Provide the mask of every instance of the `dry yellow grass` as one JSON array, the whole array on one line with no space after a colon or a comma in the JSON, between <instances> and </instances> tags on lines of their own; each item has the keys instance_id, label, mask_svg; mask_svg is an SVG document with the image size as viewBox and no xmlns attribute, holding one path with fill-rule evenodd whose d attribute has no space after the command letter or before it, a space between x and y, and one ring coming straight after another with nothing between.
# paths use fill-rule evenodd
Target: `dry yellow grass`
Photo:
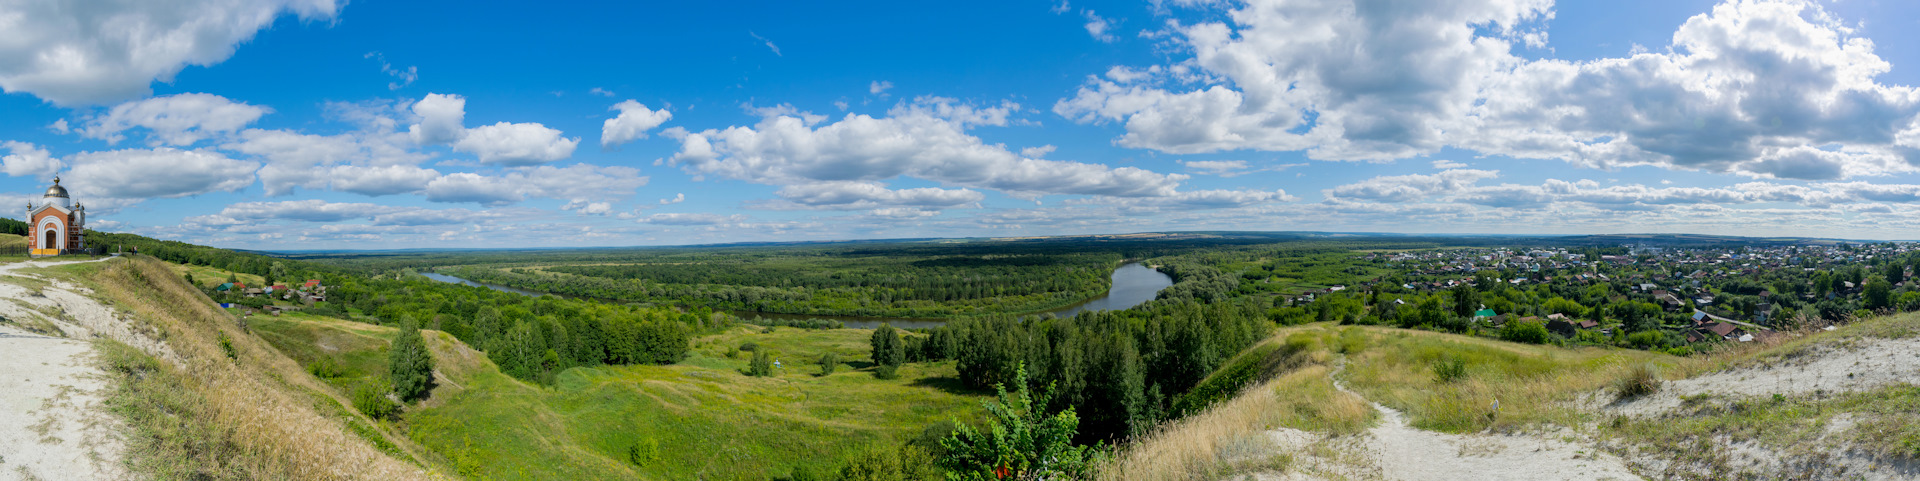
<instances>
[{"instance_id":1,"label":"dry yellow grass","mask_svg":"<svg viewBox=\"0 0 1920 481\"><path fill-rule=\"evenodd\" d=\"M1356 434L1370 426L1377 414L1364 399L1336 390L1331 381L1331 332L1318 327L1285 330L1265 342L1306 343L1305 349L1285 355L1295 356L1288 363L1295 368L1195 415L1161 426L1152 433L1128 444L1099 469L1098 480L1172 481L1177 480L1216 479L1229 474L1253 471L1285 471L1296 453L1277 452L1267 432L1279 427L1337 435Z\"/></svg>"},{"instance_id":2,"label":"dry yellow grass","mask_svg":"<svg viewBox=\"0 0 1920 481\"><path fill-rule=\"evenodd\" d=\"M181 423L200 424L198 431L216 433L224 458L200 464L218 467L216 473L199 473L207 477L247 479L430 479L438 477L409 462L388 456L348 430L340 421L318 413L308 392L322 393L345 405L335 393L264 342L242 330L232 318L193 287L189 287L167 263L139 257L99 265L73 266L76 271L96 270L80 277L116 305L155 328L174 355L157 356L172 365L161 370L186 392L179 392L165 402L188 412L174 414ZM206 456L210 454L187 452L138 452L141 448L165 450L167 442L144 442L134 440L136 463L141 456ZM231 360L219 343L222 337L230 339L237 356ZM420 452L403 438L387 437L411 453Z\"/></svg>"}]
</instances>

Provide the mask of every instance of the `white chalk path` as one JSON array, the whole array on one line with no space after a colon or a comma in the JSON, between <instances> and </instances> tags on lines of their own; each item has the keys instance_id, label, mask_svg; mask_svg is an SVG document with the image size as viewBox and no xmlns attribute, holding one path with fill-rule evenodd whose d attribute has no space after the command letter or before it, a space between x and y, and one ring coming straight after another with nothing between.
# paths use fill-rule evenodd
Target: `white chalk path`
<instances>
[{"instance_id":1,"label":"white chalk path","mask_svg":"<svg viewBox=\"0 0 1920 481\"><path fill-rule=\"evenodd\" d=\"M55 261L27 261L0 265L0 276L30 277L48 286L38 290L0 281L0 315L19 323L36 319L53 325L68 337L55 337L31 333L14 325L0 323L0 480L114 480L131 478L122 461L124 441L118 420L103 409L107 380L94 361L89 338L108 337L140 345L158 344L133 332L110 308L86 296L87 289L14 271L23 267L40 267L70 263Z\"/></svg>"},{"instance_id":2,"label":"white chalk path","mask_svg":"<svg viewBox=\"0 0 1920 481\"><path fill-rule=\"evenodd\" d=\"M1475 434L1462 435L1434 432L1411 427L1401 412L1370 400L1370 404L1381 414L1381 422L1369 430L1364 447L1383 478L1398 480L1517 480L1534 481L1557 480L1637 480L1642 478L1632 473L1621 459L1596 448L1568 442L1541 434L1517 434L1509 435ZM1337 375L1345 368L1343 362L1331 375L1336 389L1360 396L1347 388Z\"/></svg>"}]
</instances>

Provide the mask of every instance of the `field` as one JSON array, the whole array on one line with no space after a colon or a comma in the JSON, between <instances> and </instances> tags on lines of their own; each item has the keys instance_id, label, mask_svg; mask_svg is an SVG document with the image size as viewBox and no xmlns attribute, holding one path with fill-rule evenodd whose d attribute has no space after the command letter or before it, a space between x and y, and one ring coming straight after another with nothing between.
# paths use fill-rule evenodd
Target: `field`
<instances>
[{"instance_id":1,"label":"field","mask_svg":"<svg viewBox=\"0 0 1920 481\"><path fill-rule=\"evenodd\" d=\"M561 372L552 388L532 385L501 374L491 363L476 355L449 369L444 353L435 352L442 372L450 381L401 417L414 441L436 453L460 475L480 479L763 479L798 469L835 470L847 455L873 444L895 446L944 421L976 417L982 396L957 391L952 362L904 365L897 380L876 380L865 358L868 331L739 327L696 339L694 353L680 364L583 367ZM343 388L384 372L384 349L394 329L320 317L292 315L255 320L253 327L277 347L309 367L325 361L341 371L333 380ZM764 378L745 376L746 356L730 355L749 342L775 353L785 367ZM834 374L821 377L815 360L830 351L844 360Z\"/></svg>"}]
</instances>

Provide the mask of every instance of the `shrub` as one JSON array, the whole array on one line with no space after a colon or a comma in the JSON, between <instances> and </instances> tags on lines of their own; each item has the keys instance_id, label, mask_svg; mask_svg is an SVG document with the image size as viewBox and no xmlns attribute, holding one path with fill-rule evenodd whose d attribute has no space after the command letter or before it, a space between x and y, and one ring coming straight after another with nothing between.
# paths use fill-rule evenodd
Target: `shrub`
<instances>
[{"instance_id":1,"label":"shrub","mask_svg":"<svg viewBox=\"0 0 1920 481\"><path fill-rule=\"evenodd\" d=\"M339 377L343 375L343 370L333 358L324 356L311 363L307 367L307 371L315 377L324 379Z\"/></svg>"},{"instance_id":2,"label":"shrub","mask_svg":"<svg viewBox=\"0 0 1920 481\"><path fill-rule=\"evenodd\" d=\"M996 384L997 402L986 403L988 426L978 431L970 425L960 423L942 445L948 452L938 463L950 471L947 479L974 481L1009 479L1083 479L1089 474L1093 454L1087 446L1074 446L1072 440L1080 420L1071 406L1057 413L1047 413L1045 407L1051 402L1051 392L1042 393L1037 399L1030 394L1025 366L1021 364L1017 368L1013 384L1019 390L1010 395L1003 384Z\"/></svg>"},{"instance_id":3,"label":"shrub","mask_svg":"<svg viewBox=\"0 0 1920 481\"><path fill-rule=\"evenodd\" d=\"M1430 366L1434 373L1436 381L1440 383L1452 383L1463 379L1467 377L1467 366L1465 361L1460 359L1443 359Z\"/></svg>"},{"instance_id":4,"label":"shrub","mask_svg":"<svg viewBox=\"0 0 1920 481\"><path fill-rule=\"evenodd\" d=\"M751 352L756 351L760 348L757 343L751 342L747 342L739 346L738 350L741 351Z\"/></svg>"},{"instance_id":5,"label":"shrub","mask_svg":"<svg viewBox=\"0 0 1920 481\"><path fill-rule=\"evenodd\" d=\"M644 438L639 441L629 446L627 454L628 461L636 466L645 466L658 458L659 451L658 442L651 438Z\"/></svg>"},{"instance_id":6,"label":"shrub","mask_svg":"<svg viewBox=\"0 0 1920 481\"><path fill-rule=\"evenodd\" d=\"M375 383L363 384L355 389L352 396L354 407L362 413L374 419L391 419L399 412L399 406L386 397L388 389Z\"/></svg>"},{"instance_id":7,"label":"shrub","mask_svg":"<svg viewBox=\"0 0 1920 481\"><path fill-rule=\"evenodd\" d=\"M1521 343L1540 344L1545 344L1551 339L1550 334L1543 324L1536 322L1510 322L1504 326L1500 332L1500 338L1505 341Z\"/></svg>"},{"instance_id":8,"label":"shrub","mask_svg":"<svg viewBox=\"0 0 1920 481\"><path fill-rule=\"evenodd\" d=\"M855 455L846 466L839 471L837 479L841 481L915 481L935 478L937 474L932 458L923 450L915 446L904 446L896 450L881 447L871 448Z\"/></svg>"},{"instance_id":9,"label":"shrub","mask_svg":"<svg viewBox=\"0 0 1920 481\"><path fill-rule=\"evenodd\" d=\"M772 375L772 362L770 353L765 350L760 349L756 349L747 372L748 376L764 377Z\"/></svg>"},{"instance_id":10,"label":"shrub","mask_svg":"<svg viewBox=\"0 0 1920 481\"><path fill-rule=\"evenodd\" d=\"M1647 395L1658 391L1663 383L1657 366L1650 364L1644 364L1631 369L1618 385L1618 394L1620 398L1632 398Z\"/></svg>"},{"instance_id":11,"label":"shrub","mask_svg":"<svg viewBox=\"0 0 1920 481\"><path fill-rule=\"evenodd\" d=\"M231 359L237 359L237 351L230 337L222 331L218 339L218 343L225 355Z\"/></svg>"},{"instance_id":12,"label":"shrub","mask_svg":"<svg viewBox=\"0 0 1920 481\"><path fill-rule=\"evenodd\" d=\"M838 368L839 360L836 353L826 353L821 356L818 362L820 369L818 376L827 376L832 374Z\"/></svg>"},{"instance_id":13,"label":"shrub","mask_svg":"<svg viewBox=\"0 0 1920 481\"><path fill-rule=\"evenodd\" d=\"M874 370L874 375L877 379L888 380L897 379L898 375L897 370L898 366L892 365L880 365Z\"/></svg>"}]
</instances>

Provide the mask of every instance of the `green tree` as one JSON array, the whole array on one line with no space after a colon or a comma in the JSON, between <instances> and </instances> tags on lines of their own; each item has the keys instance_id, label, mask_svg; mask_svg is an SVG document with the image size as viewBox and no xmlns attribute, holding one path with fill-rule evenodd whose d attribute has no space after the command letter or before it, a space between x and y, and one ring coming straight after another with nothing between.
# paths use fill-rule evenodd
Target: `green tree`
<instances>
[{"instance_id":1,"label":"green tree","mask_svg":"<svg viewBox=\"0 0 1920 481\"><path fill-rule=\"evenodd\" d=\"M1887 279L1879 276L1875 276L1866 281L1863 291L1863 306L1868 309L1884 309L1892 306L1892 285Z\"/></svg>"},{"instance_id":2,"label":"green tree","mask_svg":"<svg viewBox=\"0 0 1920 481\"><path fill-rule=\"evenodd\" d=\"M1503 340L1522 343L1543 344L1550 340L1549 331L1539 322L1525 322L1515 321L1509 323L1502 328L1500 336Z\"/></svg>"},{"instance_id":3,"label":"green tree","mask_svg":"<svg viewBox=\"0 0 1920 481\"><path fill-rule=\"evenodd\" d=\"M1071 442L1080 421L1071 407L1050 415L1045 409L1051 399L1051 392L1043 393L1037 400L1028 390L1026 369L1023 364L1016 371L1014 384L1018 390L1011 396L1003 384L996 384L997 402L985 403L989 420L984 432L970 425L958 423L953 433L941 443L948 453L938 462L949 471L948 479L959 481L1070 479L1084 477L1088 474L1093 454L1086 446L1076 446Z\"/></svg>"},{"instance_id":4,"label":"green tree","mask_svg":"<svg viewBox=\"0 0 1920 481\"><path fill-rule=\"evenodd\" d=\"M417 325L409 318L404 318L401 329L394 339L389 352L389 368L395 394L404 402L414 400L425 396L432 387L433 360Z\"/></svg>"},{"instance_id":5,"label":"green tree","mask_svg":"<svg viewBox=\"0 0 1920 481\"><path fill-rule=\"evenodd\" d=\"M1450 292L1453 303L1453 313L1460 317L1470 317L1478 310L1481 302L1480 294L1474 287L1462 284L1453 288Z\"/></svg>"},{"instance_id":6,"label":"green tree","mask_svg":"<svg viewBox=\"0 0 1920 481\"><path fill-rule=\"evenodd\" d=\"M883 324L874 331L870 339L871 349L870 358L876 365L887 366L900 366L905 360L905 346L900 337L898 330L887 324Z\"/></svg>"}]
</instances>

